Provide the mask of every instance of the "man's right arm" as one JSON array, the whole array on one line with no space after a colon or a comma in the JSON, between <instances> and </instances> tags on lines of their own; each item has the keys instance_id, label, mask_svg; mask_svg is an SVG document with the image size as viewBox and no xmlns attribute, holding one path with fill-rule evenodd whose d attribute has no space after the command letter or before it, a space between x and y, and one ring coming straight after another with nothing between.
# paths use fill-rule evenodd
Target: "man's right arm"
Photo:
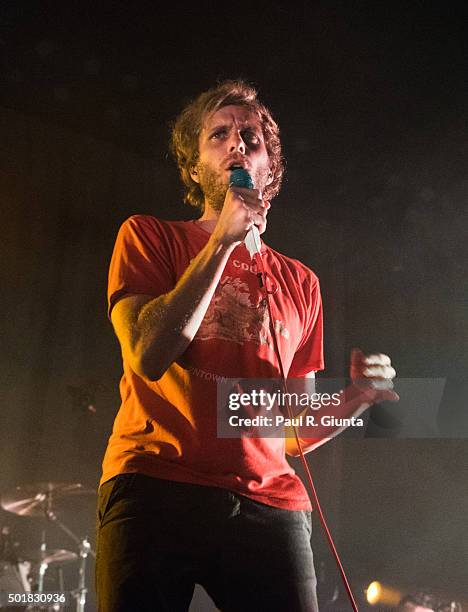
<instances>
[{"instance_id":1,"label":"man's right arm","mask_svg":"<svg viewBox=\"0 0 468 612\"><path fill-rule=\"evenodd\" d=\"M122 354L134 372L141 376L151 380L158 380L172 363L185 351L199 329L231 252L244 237L253 222L265 221L267 207L263 205L257 190L248 190L237 188L228 190L224 206L213 233L205 246L192 261L172 291L156 297L141 294L129 295L116 303L112 310L111 319L122 349Z\"/></svg>"},{"instance_id":2,"label":"man's right arm","mask_svg":"<svg viewBox=\"0 0 468 612\"><path fill-rule=\"evenodd\" d=\"M117 302L112 310L111 319L117 336L121 345L123 355L135 373L151 380L159 380L172 362L184 352L192 340L201 324L220 278L232 248L210 239L206 245L192 261L172 291L154 298L147 295L130 295Z\"/></svg>"}]
</instances>

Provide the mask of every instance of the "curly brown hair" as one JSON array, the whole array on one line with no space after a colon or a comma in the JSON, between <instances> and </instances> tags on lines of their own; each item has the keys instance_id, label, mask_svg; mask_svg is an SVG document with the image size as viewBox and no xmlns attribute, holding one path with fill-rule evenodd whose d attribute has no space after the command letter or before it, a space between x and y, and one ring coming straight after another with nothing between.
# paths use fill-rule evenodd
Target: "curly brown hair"
<instances>
[{"instance_id":1,"label":"curly brown hair","mask_svg":"<svg viewBox=\"0 0 468 612\"><path fill-rule=\"evenodd\" d=\"M199 153L199 136L206 116L225 106L231 105L244 106L256 114L261 122L266 149L270 160L270 168L273 178L270 184L266 186L263 195L265 199L269 201L279 193L284 171L284 160L282 156L278 125L274 120L269 109L258 100L256 88L241 80L226 80L201 94L183 109L172 126L171 143L171 149L177 163L183 183L186 189L185 201L197 208L204 209L204 196L199 185L191 178L190 171L197 162Z\"/></svg>"}]
</instances>

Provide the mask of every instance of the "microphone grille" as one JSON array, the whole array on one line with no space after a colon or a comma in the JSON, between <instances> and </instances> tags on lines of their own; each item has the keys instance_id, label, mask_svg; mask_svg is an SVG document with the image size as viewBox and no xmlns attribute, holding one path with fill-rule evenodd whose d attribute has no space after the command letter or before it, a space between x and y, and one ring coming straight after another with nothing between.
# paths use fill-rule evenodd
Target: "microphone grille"
<instances>
[{"instance_id":1,"label":"microphone grille","mask_svg":"<svg viewBox=\"0 0 468 612\"><path fill-rule=\"evenodd\" d=\"M243 168L236 168L231 171L230 180L230 186L240 187L244 188L253 189L254 185L252 178L248 172Z\"/></svg>"}]
</instances>

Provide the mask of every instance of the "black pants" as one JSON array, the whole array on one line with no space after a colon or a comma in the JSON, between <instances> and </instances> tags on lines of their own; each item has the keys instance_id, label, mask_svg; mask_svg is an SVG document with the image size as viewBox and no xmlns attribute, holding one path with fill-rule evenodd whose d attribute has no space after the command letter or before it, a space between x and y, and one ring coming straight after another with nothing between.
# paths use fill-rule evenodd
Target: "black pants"
<instances>
[{"instance_id":1,"label":"black pants","mask_svg":"<svg viewBox=\"0 0 468 612\"><path fill-rule=\"evenodd\" d=\"M240 611L317 612L316 583L310 539L311 533L310 512L284 510L265 505L222 489L161 480L138 474L123 474L103 484L99 491L96 581L100 612L180 612L188 610L196 582L202 584L222 612Z\"/></svg>"}]
</instances>

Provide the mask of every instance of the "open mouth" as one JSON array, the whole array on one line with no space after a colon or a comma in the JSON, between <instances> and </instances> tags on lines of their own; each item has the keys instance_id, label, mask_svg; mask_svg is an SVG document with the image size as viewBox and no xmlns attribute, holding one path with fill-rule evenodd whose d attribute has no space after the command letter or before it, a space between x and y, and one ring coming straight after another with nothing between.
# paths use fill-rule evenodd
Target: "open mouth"
<instances>
[{"instance_id":1,"label":"open mouth","mask_svg":"<svg viewBox=\"0 0 468 612\"><path fill-rule=\"evenodd\" d=\"M235 161L237 162L232 162L228 167L227 169L230 171L237 169L245 169L246 167L247 166L243 163L239 161Z\"/></svg>"}]
</instances>

